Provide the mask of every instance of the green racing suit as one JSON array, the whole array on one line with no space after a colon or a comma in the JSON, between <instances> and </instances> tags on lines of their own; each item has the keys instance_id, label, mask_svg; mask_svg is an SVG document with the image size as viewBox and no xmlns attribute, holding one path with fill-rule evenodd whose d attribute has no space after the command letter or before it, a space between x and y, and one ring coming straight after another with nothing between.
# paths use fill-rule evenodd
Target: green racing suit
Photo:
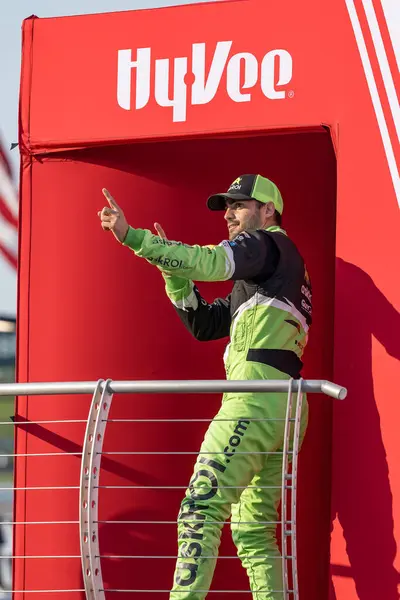
<instances>
[{"instance_id":1,"label":"green racing suit","mask_svg":"<svg viewBox=\"0 0 400 600\"><path fill-rule=\"evenodd\" d=\"M283 380L300 377L302 365L301 358L307 339L312 316L311 285L305 264L296 247L283 229L275 226L262 230L243 232L232 241L225 240L217 246L192 246L159 238L147 230L129 228L124 244L161 270L165 279L166 291L184 325L200 342L231 336L224 357L227 380ZM178 517L178 553L171 599L198 600L205 598L210 587L217 558L223 523L230 517L231 530L238 554L248 575L253 598L260 600L283 600L282 562L276 538L282 469L282 454L287 395L280 393L224 393L220 410L206 432ZM219 281L234 280L233 290L226 299L219 298L209 305L202 297L193 281ZM300 445L304 437L308 419L308 405L305 397L302 408Z\"/></svg>"}]
</instances>

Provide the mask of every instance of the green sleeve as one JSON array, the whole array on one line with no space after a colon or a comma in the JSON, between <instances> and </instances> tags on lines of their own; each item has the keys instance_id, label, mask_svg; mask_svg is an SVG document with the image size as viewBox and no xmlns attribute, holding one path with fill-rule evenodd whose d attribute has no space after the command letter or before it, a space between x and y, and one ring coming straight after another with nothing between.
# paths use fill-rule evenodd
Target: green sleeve
<instances>
[{"instance_id":1,"label":"green sleeve","mask_svg":"<svg viewBox=\"0 0 400 600\"><path fill-rule=\"evenodd\" d=\"M167 274L163 272L162 273L165 283L166 294L173 304L178 308L184 309L193 305L194 285L193 281Z\"/></svg>"},{"instance_id":2,"label":"green sleeve","mask_svg":"<svg viewBox=\"0 0 400 600\"><path fill-rule=\"evenodd\" d=\"M188 280L205 281L223 281L231 278L235 267L232 249L226 240L217 246L210 246L188 245L178 242L162 239L148 230L129 228L123 244L133 250L137 256L145 258L151 263L161 268L164 273L177 276Z\"/></svg>"}]
</instances>

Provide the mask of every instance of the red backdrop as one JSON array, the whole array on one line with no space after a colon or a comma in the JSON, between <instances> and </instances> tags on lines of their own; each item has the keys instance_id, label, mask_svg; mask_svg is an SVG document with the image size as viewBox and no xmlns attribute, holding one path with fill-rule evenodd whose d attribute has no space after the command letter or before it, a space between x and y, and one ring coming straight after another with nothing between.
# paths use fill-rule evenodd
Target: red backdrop
<instances>
[{"instance_id":1,"label":"red backdrop","mask_svg":"<svg viewBox=\"0 0 400 600\"><path fill-rule=\"evenodd\" d=\"M301 594L311 600L331 597L394 600L398 578L395 561L400 479L396 464L397 406L390 401L399 353L398 283L391 270L398 257L398 212L390 151L394 128L390 108L379 89L390 142L377 121L345 4L321 15L317 1L267 8L261 3L245 0L172 9L63 19L25 21L21 97L22 186L19 283L18 379L22 381L113 379L223 378L222 357L224 342L196 343L182 328L164 294L160 274L100 230L95 212L103 206L101 187L109 188L124 208L132 225L150 227L158 219L170 237L192 243L216 243L226 234L222 217L208 212L203 201L209 193L224 188L241 172L261 172L278 182L286 202L285 225L305 256L314 283L315 321L306 358L305 377L332 379L350 388L347 401L334 404L332 437L332 403L326 398L311 398L310 429L301 459L299 538ZM152 59L191 57L192 44L206 43L206 66L209 70L217 41L234 40L215 97L203 105L192 105L193 77L184 79L188 95L186 120L174 123L172 108L158 106L152 65L148 105L135 111L135 74L132 78L132 110L124 110L117 102L118 50L144 48L151 48ZM204 425L108 424L105 451L196 451L204 432ZM103 460L102 484L187 485L193 457L129 457ZM175 520L182 491L101 490L101 519ZM209 418L218 407L219 397L115 397L112 418ZM170 525L144 526L104 525L99 534L102 554L176 554L175 530ZM15 562L15 589L81 588L79 559ZM111 587L169 589L174 561L103 561L105 583ZM16 520L77 520L78 490L20 492L16 497ZM15 485L78 485L79 457L17 459ZM16 553L79 555L77 525L61 525L40 531L30 526L15 528ZM85 425L66 424L17 430L16 444L18 452L79 451ZM86 418L89 402L88 397L18 399L17 414L30 419ZM219 562L214 589L245 588L246 582L240 566ZM241 64L240 93L252 93L249 102L231 100L236 65ZM227 292L228 284L201 285L208 298ZM167 36L165 24L176 19L185 24L179 37ZM332 582L329 576L329 533L332 528ZM263 63L263 56L276 49L281 57ZM234 552L227 535L221 553ZM236 24L251 20L248 33ZM238 62L234 54L252 53ZM167 91L173 99L172 82Z\"/></svg>"}]
</instances>

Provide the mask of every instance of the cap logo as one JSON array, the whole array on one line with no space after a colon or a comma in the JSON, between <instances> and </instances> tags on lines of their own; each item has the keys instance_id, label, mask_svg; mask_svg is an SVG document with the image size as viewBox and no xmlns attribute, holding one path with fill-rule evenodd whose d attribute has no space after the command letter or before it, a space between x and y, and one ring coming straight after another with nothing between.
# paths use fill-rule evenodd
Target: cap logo
<instances>
[{"instance_id":1,"label":"cap logo","mask_svg":"<svg viewBox=\"0 0 400 600\"><path fill-rule=\"evenodd\" d=\"M229 191L233 190L237 190L241 188L241 184L242 178L240 177L238 177L231 185L229 189Z\"/></svg>"}]
</instances>

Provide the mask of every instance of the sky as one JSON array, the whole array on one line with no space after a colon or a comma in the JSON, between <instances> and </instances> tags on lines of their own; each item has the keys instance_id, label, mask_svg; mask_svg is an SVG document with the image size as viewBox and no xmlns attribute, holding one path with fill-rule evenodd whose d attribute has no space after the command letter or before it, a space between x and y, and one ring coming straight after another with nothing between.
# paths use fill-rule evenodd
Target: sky
<instances>
[{"instance_id":1,"label":"sky","mask_svg":"<svg viewBox=\"0 0 400 600\"><path fill-rule=\"evenodd\" d=\"M33 14L39 17L48 17L152 8L193 3L199 3L205 0L14 0L10 2L0 0L0 137L7 151L18 138L18 110L21 40L21 26L23 19ZM14 271L4 262L0 258L0 315L16 316L16 277ZM400 0L381 0L388 21L391 25L391 36L400 69ZM19 153L17 148L8 153L13 169L15 182L17 183L19 172Z\"/></svg>"}]
</instances>

